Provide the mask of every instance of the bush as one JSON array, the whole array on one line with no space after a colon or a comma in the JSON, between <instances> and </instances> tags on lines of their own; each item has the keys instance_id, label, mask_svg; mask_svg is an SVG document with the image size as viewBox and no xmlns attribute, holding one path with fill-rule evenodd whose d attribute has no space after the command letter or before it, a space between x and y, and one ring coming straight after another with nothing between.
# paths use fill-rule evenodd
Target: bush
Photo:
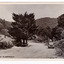
<instances>
[{"instance_id":1,"label":"bush","mask_svg":"<svg viewBox=\"0 0 64 64\"><path fill-rule=\"evenodd\" d=\"M64 39L62 39L60 40L55 42L55 47L60 48L60 49L64 48Z\"/></svg>"},{"instance_id":2,"label":"bush","mask_svg":"<svg viewBox=\"0 0 64 64\"><path fill-rule=\"evenodd\" d=\"M54 45L58 55L59 55L63 56L64 50L64 39L60 39L62 40L56 41Z\"/></svg>"},{"instance_id":3,"label":"bush","mask_svg":"<svg viewBox=\"0 0 64 64\"><path fill-rule=\"evenodd\" d=\"M13 44L10 40L9 42L3 41L4 42L0 42L0 49L5 49L13 47Z\"/></svg>"},{"instance_id":4,"label":"bush","mask_svg":"<svg viewBox=\"0 0 64 64\"><path fill-rule=\"evenodd\" d=\"M7 37L0 39L0 49L5 49L10 48L14 46L11 38Z\"/></svg>"}]
</instances>

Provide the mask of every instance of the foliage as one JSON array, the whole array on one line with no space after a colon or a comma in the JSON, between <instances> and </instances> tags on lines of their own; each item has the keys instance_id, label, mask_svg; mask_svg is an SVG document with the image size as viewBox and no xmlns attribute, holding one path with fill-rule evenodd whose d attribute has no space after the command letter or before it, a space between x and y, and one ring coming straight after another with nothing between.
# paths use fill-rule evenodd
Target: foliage
<instances>
[{"instance_id":1,"label":"foliage","mask_svg":"<svg viewBox=\"0 0 64 64\"><path fill-rule=\"evenodd\" d=\"M61 34L62 39L64 39L64 29Z\"/></svg>"},{"instance_id":2,"label":"foliage","mask_svg":"<svg viewBox=\"0 0 64 64\"><path fill-rule=\"evenodd\" d=\"M62 32L64 27L64 14L60 15L57 19L58 21L58 25L54 28L52 30L52 37L55 37L57 41L58 40L59 40L63 37L62 33L63 34Z\"/></svg>"},{"instance_id":3,"label":"foliage","mask_svg":"<svg viewBox=\"0 0 64 64\"><path fill-rule=\"evenodd\" d=\"M43 41L49 41L47 40L51 39L51 31L52 31L50 27L48 25L46 28L42 28L42 27L38 29L38 33L37 34L39 38L37 39Z\"/></svg>"},{"instance_id":4,"label":"foliage","mask_svg":"<svg viewBox=\"0 0 64 64\"><path fill-rule=\"evenodd\" d=\"M52 32L52 37L55 37L57 39L55 40L59 40L63 37L61 37L61 34L63 30L63 28L62 27L56 26L57 27L53 28L51 34Z\"/></svg>"},{"instance_id":5,"label":"foliage","mask_svg":"<svg viewBox=\"0 0 64 64\"><path fill-rule=\"evenodd\" d=\"M26 11L24 15L20 14L15 14L14 12L12 17L14 21L15 20L16 21L11 23L13 24L11 24L13 28L10 28L9 32L12 36L16 38L17 37L18 38L19 37L20 38L22 34L22 33L27 34L29 35L27 36L32 36L34 33L35 35L36 25L34 17L34 14L33 13L27 14L27 13ZM23 35L23 37L24 37L24 36Z\"/></svg>"},{"instance_id":6,"label":"foliage","mask_svg":"<svg viewBox=\"0 0 64 64\"><path fill-rule=\"evenodd\" d=\"M10 38L6 36L6 38L4 35L0 35L0 49L5 49L13 47L13 42L11 41L14 41Z\"/></svg>"},{"instance_id":7,"label":"foliage","mask_svg":"<svg viewBox=\"0 0 64 64\"><path fill-rule=\"evenodd\" d=\"M48 25L46 28L42 28L42 27L38 30L38 34L42 36L46 36L45 35L50 38L51 38L51 29Z\"/></svg>"},{"instance_id":8,"label":"foliage","mask_svg":"<svg viewBox=\"0 0 64 64\"><path fill-rule=\"evenodd\" d=\"M56 54L62 56L64 56L64 39L63 39L56 41L54 44L56 50Z\"/></svg>"},{"instance_id":9,"label":"foliage","mask_svg":"<svg viewBox=\"0 0 64 64\"><path fill-rule=\"evenodd\" d=\"M64 14L60 15L57 19L58 19L58 26L63 27L64 27Z\"/></svg>"}]
</instances>

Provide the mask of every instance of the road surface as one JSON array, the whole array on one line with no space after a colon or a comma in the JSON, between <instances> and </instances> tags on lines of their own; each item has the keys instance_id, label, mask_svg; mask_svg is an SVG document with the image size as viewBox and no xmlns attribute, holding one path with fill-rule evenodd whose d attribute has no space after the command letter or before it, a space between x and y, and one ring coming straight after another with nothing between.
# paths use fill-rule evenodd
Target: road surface
<instances>
[{"instance_id":1,"label":"road surface","mask_svg":"<svg viewBox=\"0 0 64 64\"><path fill-rule=\"evenodd\" d=\"M27 58L25 59L29 58L31 59L34 58L57 58L56 54L56 50L54 49L48 49L48 47L43 43L35 43L35 42L31 40L29 41L28 42L29 45L26 47L17 47L15 46L9 49L1 50L0 51L0 58Z\"/></svg>"}]
</instances>

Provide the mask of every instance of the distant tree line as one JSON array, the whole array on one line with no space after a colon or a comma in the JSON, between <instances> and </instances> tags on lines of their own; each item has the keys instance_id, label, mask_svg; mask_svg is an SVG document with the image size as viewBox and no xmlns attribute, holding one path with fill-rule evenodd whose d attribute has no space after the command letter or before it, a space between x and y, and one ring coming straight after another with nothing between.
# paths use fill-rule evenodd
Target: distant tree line
<instances>
[{"instance_id":1,"label":"distant tree line","mask_svg":"<svg viewBox=\"0 0 64 64\"><path fill-rule=\"evenodd\" d=\"M58 25L51 29L50 26L44 27L46 28L40 27L42 28L38 29L38 35L41 35L43 38L45 36L51 39L52 39L52 42L55 38L55 40L59 40L63 38L64 38L64 30L63 32L64 28L64 14L60 15L57 19L58 23Z\"/></svg>"}]
</instances>

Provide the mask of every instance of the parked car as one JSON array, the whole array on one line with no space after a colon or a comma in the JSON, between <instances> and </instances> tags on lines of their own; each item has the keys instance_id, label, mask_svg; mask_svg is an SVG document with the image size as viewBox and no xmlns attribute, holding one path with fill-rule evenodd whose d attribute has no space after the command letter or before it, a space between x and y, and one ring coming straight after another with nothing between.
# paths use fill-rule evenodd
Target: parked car
<instances>
[{"instance_id":1,"label":"parked car","mask_svg":"<svg viewBox=\"0 0 64 64\"><path fill-rule=\"evenodd\" d=\"M50 41L48 45L48 48L54 48L54 43Z\"/></svg>"}]
</instances>

